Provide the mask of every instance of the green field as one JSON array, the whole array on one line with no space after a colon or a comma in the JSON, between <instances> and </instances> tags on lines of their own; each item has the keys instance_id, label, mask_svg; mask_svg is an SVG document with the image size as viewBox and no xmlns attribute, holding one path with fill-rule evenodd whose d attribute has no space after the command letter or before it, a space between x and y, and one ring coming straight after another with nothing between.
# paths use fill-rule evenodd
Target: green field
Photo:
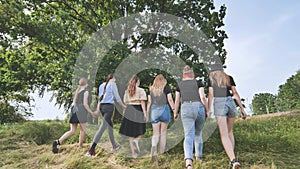
<instances>
[{"instance_id":1,"label":"green field","mask_svg":"<svg viewBox=\"0 0 300 169\"><path fill-rule=\"evenodd\" d=\"M117 168L152 168L179 169L184 168L182 142L164 154L159 156L157 164L152 164L149 158L143 158L133 159L128 157L124 157L121 153L113 154L101 147L111 147L107 140L106 134L103 140L97 148L97 156L92 158L86 158L84 155L88 148L91 141L91 137L86 137L86 143L82 149L77 148L78 133L66 141L60 148L61 153L54 155L51 151L51 142L69 129L69 125L65 122L53 121L41 121L37 122L32 121L19 124L9 124L0 126L0 168L68 168L72 169L79 168L85 169L94 168L106 169ZM244 121L239 120L235 124L235 132L236 145L235 149L236 155L244 168L259 169L263 169L300 168L300 112L289 115L274 117L255 118ZM194 163L194 168L228 168L229 162L221 144L218 131L216 129L213 134L204 144L205 163ZM146 133L151 136L151 129ZM95 130L98 127L94 126Z\"/></svg>"}]
</instances>

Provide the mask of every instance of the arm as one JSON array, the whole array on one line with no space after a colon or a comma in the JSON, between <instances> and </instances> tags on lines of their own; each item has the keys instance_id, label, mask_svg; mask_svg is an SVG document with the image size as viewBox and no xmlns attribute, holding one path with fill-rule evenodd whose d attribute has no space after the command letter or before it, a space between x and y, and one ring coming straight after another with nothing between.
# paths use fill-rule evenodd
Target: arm
<instances>
[{"instance_id":1,"label":"arm","mask_svg":"<svg viewBox=\"0 0 300 169\"><path fill-rule=\"evenodd\" d=\"M180 100L180 92L176 91L175 94L175 105L174 116L174 120L177 120L179 116L178 117L178 112Z\"/></svg>"},{"instance_id":2,"label":"arm","mask_svg":"<svg viewBox=\"0 0 300 169\"><path fill-rule=\"evenodd\" d=\"M152 104L151 100L151 96L149 94L148 96L147 109L147 114L151 113L150 112L151 104Z\"/></svg>"},{"instance_id":3,"label":"arm","mask_svg":"<svg viewBox=\"0 0 300 169\"><path fill-rule=\"evenodd\" d=\"M114 83L113 82L112 91L113 95L118 103L119 104L120 104L125 110L126 106L122 101L119 95L118 89L116 84Z\"/></svg>"},{"instance_id":4,"label":"arm","mask_svg":"<svg viewBox=\"0 0 300 169\"><path fill-rule=\"evenodd\" d=\"M208 98L208 112L211 113L211 107L213 99L213 88L211 87L209 87Z\"/></svg>"},{"instance_id":5,"label":"arm","mask_svg":"<svg viewBox=\"0 0 300 169\"><path fill-rule=\"evenodd\" d=\"M172 111L175 111L175 105L174 101L172 97L172 94L171 93L167 94L167 96L168 102L171 107Z\"/></svg>"},{"instance_id":6,"label":"arm","mask_svg":"<svg viewBox=\"0 0 300 169\"><path fill-rule=\"evenodd\" d=\"M210 115L210 111L209 113L208 109L209 111L207 101L205 96L204 87L200 87L198 93L199 91L199 95L202 103L203 103L205 110L206 114L206 118L208 118Z\"/></svg>"},{"instance_id":7,"label":"arm","mask_svg":"<svg viewBox=\"0 0 300 169\"><path fill-rule=\"evenodd\" d=\"M93 114L92 109L91 111L90 107L88 103L88 100L89 92L87 91L84 92L84 97L83 104L85 108L89 113Z\"/></svg>"},{"instance_id":8,"label":"arm","mask_svg":"<svg viewBox=\"0 0 300 169\"><path fill-rule=\"evenodd\" d=\"M98 116L100 112L100 108L101 102L99 100L97 106L96 112L95 110L92 114L94 116Z\"/></svg>"},{"instance_id":9,"label":"arm","mask_svg":"<svg viewBox=\"0 0 300 169\"><path fill-rule=\"evenodd\" d=\"M238 105L240 108L243 120L244 119L246 119L246 113L243 106L239 95L235 87L236 86L231 86L231 91L232 89L233 96L236 100L238 104Z\"/></svg>"},{"instance_id":10,"label":"arm","mask_svg":"<svg viewBox=\"0 0 300 169\"><path fill-rule=\"evenodd\" d=\"M148 119L148 114L146 110L146 102L143 100L141 100L141 104L144 115L145 120L147 123Z\"/></svg>"}]
</instances>

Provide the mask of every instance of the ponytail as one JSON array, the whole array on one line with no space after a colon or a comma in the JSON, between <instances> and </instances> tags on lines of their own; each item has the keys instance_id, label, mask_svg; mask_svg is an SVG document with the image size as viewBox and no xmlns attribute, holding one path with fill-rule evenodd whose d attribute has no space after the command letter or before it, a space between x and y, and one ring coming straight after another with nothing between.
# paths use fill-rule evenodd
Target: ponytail
<instances>
[{"instance_id":1,"label":"ponytail","mask_svg":"<svg viewBox=\"0 0 300 169\"><path fill-rule=\"evenodd\" d=\"M106 84L105 84L103 92L99 99L100 102L103 100L105 92L106 92L106 89L109 81L114 78L114 74L112 73L108 75L106 79Z\"/></svg>"}]
</instances>

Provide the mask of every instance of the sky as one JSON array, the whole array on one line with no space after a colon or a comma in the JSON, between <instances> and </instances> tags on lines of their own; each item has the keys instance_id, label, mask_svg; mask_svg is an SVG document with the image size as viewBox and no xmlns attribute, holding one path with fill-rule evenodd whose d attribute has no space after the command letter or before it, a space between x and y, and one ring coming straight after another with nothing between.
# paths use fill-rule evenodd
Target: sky
<instances>
[{"instance_id":1,"label":"sky","mask_svg":"<svg viewBox=\"0 0 300 169\"><path fill-rule=\"evenodd\" d=\"M223 28L226 32L229 38L225 40L225 48L227 51L227 58L225 64L228 67L224 70L235 79L237 89L241 97L246 99L246 106L250 104L255 94L269 92L267 93L277 94L280 85L284 84L288 78L295 74L300 68L300 33L298 32L300 29L300 0L290 0L286 1L278 0L215 0L215 5L218 10L220 5L225 4L227 8L224 21L225 25ZM31 120L55 119L64 119L66 115L63 110L54 105L54 101L50 102L50 94L45 94L44 98L36 98L35 103L36 107L33 111L34 115Z\"/></svg>"}]
</instances>

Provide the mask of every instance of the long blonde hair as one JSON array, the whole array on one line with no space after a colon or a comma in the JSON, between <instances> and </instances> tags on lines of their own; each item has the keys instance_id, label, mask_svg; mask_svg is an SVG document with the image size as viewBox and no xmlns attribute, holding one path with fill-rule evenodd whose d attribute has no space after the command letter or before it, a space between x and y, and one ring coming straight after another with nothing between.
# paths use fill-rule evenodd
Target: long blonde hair
<instances>
[{"instance_id":1,"label":"long blonde hair","mask_svg":"<svg viewBox=\"0 0 300 169\"><path fill-rule=\"evenodd\" d=\"M154 85L150 86L150 90L154 95L155 96L160 96L163 92L165 85L166 87L167 81L162 74L160 74L156 76L153 82L153 84Z\"/></svg>"},{"instance_id":2,"label":"long blonde hair","mask_svg":"<svg viewBox=\"0 0 300 169\"><path fill-rule=\"evenodd\" d=\"M78 98L78 94L81 88L81 87L85 86L88 82L89 81L85 78L80 78L78 87L77 88L75 92L75 94L73 100L73 104L76 105Z\"/></svg>"},{"instance_id":3,"label":"long blonde hair","mask_svg":"<svg viewBox=\"0 0 300 169\"><path fill-rule=\"evenodd\" d=\"M228 75L222 70L215 70L210 73L210 81L212 86L216 84L217 84L218 87L222 88L226 88L231 86L230 81L230 79Z\"/></svg>"},{"instance_id":4,"label":"long blonde hair","mask_svg":"<svg viewBox=\"0 0 300 169\"><path fill-rule=\"evenodd\" d=\"M133 97L136 92L136 84L139 80L139 78L135 75L133 75L129 82L127 89L129 96L129 97Z\"/></svg>"}]
</instances>

